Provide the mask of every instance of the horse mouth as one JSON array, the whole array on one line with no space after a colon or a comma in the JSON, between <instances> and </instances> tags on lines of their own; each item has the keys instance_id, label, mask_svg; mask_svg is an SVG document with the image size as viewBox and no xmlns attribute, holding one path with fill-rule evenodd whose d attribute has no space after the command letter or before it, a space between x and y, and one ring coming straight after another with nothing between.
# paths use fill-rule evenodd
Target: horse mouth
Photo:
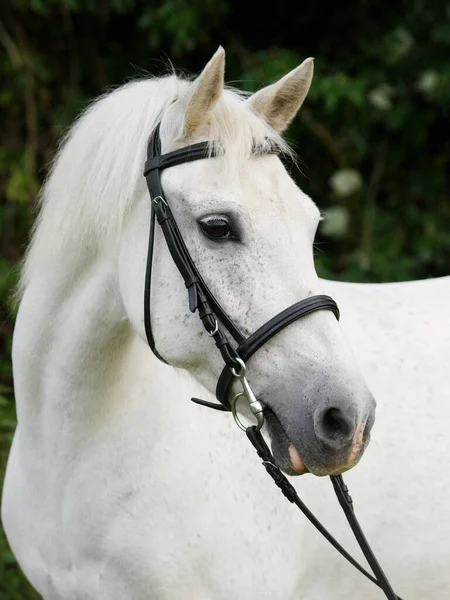
<instances>
[{"instance_id":1,"label":"horse mouth","mask_svg":"<svg viewBox=\"0 0 450 600\"><path fill-rule=\"evenodd\" d=\"M296 476L305 474L310 471L305 464L299 452L290 439L280 421L272 409L265 405L264 414L266 420L269 436L271 440L272 452L277 465L286 475Z\"/></svg>"},{"instance_id":2,"label":"horse mouth","mask_svg":"<svg viewBox=\"0 0 450 600\"><path fill-rule=\"evenodd\" d=\"M356 466L363 454L365 449L369 442L371 436L366 432L370 431L370 424L366 421L362 422L356 433L352 447L326 464L319 464L315 461L308 460L308 465L298 449L291 440L279 419L273 410L266 405L264 409L264 413L267 425L267 429L271 440L271 447L273 456L278 467L286 474L292 476L297 476L309 473L318 476L338 475L347 471Z\"/></svg>"}]
</instances>

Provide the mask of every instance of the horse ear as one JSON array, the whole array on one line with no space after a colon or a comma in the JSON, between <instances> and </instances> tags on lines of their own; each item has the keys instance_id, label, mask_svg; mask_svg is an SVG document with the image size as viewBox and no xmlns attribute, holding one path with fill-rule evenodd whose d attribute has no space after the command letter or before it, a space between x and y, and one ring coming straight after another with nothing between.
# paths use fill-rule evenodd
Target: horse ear
<instances>
[{"instance_id":1,"label":"horse ear","mask_svg":"<svg viewBox=\"0 0 450 600\"><path fill-rule=\"evenodd\" d=\"M298 67L286 75L276 83L268 86L259 91L254 94L247 100L253 112L266 121L271 128L280 133L287 127L300 108L309 90L313 75L313 58L308 58Z\"/></svg>"},{"instance_id":2,"label":"horse ear","mask_svg":"<svg viewBox=\"0 0 450 600\"><path fill-rule=\"evenodd\" d=\"M186 93L180 100L183 109L184 115L181 134L182 138L189 138L206 122L215 104L221 96L224 86L225 52L223 48L219 47L200 75L191 84Z\"/></svg>"}]
</instances>

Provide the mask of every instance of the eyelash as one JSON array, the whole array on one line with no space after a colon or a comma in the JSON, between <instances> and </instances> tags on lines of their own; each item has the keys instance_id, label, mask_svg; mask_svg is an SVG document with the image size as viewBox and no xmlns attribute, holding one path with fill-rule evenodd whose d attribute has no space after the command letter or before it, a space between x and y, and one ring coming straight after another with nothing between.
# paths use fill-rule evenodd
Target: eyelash
<instances>
[{"instance_id":1,"label":"eyelash","mask_svg":"<svg viewBox=\"0 0 450 600\"><path fill-rule=\"evenodd\" d=\"M205 236L214 241L227 240L234 240L237 236L234 234L232 225L227 217L223 215L210 215L202 219L199 222L201 229Z\"/></svg>"}]
</instances>

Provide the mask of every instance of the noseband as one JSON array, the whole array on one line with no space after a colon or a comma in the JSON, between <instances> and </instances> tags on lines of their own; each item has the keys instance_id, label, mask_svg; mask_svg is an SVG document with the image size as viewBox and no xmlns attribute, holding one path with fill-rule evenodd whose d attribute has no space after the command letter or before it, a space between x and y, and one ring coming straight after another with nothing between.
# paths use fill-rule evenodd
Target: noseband
<instances>
[{"instance_id":1,"label":"noseband","mask_svg":"<svg viewBox=\"0 0 450 600\"><path fill-rule=\"evenodd\" d=\"M157 351L151 325L150 306L155 220L159 223L171 256L181 275L187 288L190 312L197 312L207 333L213 339L223 358L225 365L219 377L215 394L220 404L212 403L196 398L191 400L202 405L226 411L231 410L238 426L244 430L262 460L266 470L288 500L298 506L309 520L320 532L352 565L383 590L388 600L402 600L394 592L373 553L354 515L352 500L341 476L332 476L331 480L339 501L358 542L371 567L375 577L365 570L329 533L314 516L299 498L295 489L278 468L260 431L264 421L263 406L254 395L246 377L246 361L266 343L286 327L299 319L319 310L330 310L339 320L339 309L334 300L326 295L310 296L290 306L265 323L247 338L228 316L204 281L187 248L161 186L160 174L162 170L188 162L216 157L220 154L205 141L161 155L160 127L158 123L149 140L144 173L149 191L151 203L150 229L144 292L144 322L146 335L150 348L159 359L166 362ZM246 399L258 425L248 427L242 423L236 409L237 401L241 398ZM229 396L233 382L239 382L241 389L230 403ZM277 153L273 150L265 153Z\"/></svg>"}]
</instances>

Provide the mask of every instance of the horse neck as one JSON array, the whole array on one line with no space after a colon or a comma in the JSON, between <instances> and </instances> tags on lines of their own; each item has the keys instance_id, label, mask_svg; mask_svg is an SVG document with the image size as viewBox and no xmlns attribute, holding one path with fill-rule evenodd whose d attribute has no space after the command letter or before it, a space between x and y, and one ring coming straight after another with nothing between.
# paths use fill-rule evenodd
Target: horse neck
<instances>
[{"instance_id":1,"label":"horse neck","mask_svg":"<svg viewBox=\"0 0 450 600\"><path fill-rule=\"evenodd\" d=\"M115 261L97 257L76 271L77 275L69 280L62 268L48 268L32 280L25 291L18 315L14 339L13 356L19 427L32 429L31 439L41 432L43 436L61 431L65 423L70 423L70 435L81 435L87 424L110 412L114 404L123 401L126 388L133 374L130 369L131 356L139 346L147 359L147 371L151 374L152 366L158 362L132 330L122 305Z\"/></svg>"}]
</instances>

